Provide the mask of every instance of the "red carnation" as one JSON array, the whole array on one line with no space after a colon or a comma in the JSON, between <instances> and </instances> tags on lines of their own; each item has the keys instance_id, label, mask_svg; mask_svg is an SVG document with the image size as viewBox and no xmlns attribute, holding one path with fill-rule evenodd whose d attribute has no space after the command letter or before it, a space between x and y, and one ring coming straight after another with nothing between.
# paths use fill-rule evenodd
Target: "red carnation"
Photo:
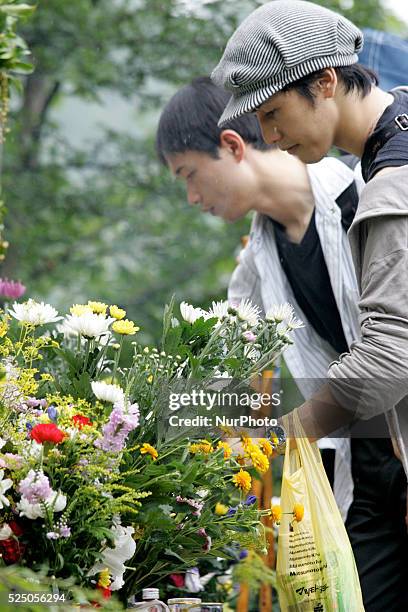
<instances>
[{"instance_id":1,"label":"red carnation","mask_svg":"<svg viewBox=\"0 0 408 612\"><path fill-rule=\"evenodd\" d=\"M58 444L62 442L66 436L65 432L61 431L55 424L37 424L31 431L30 435L36 442L41 444L47 442Z\"/></svg>"},{"instance_id":2,"label":"red carnation","mask_svg":"<svg viewBox=\"0 0 408 612\"><path fill-rule=\"evenodd\" d=\"M20 524L16 521L15 520L11 520L8 522L9 526L13 532L14 535L18 537L22 535L23 535L24 531Z\"/></svg>"},{"instance_id":3,"label":"red carnation","mask_svg":"<svg viewBox=\"0 0 408 612\"><path fill-rule=\"evenodd\" d=\"M72 420L74 424L78 429L82 429L85 426L92 426L93 424L91 420L87 417L84 416L80 414L77 414L72 417Z\"/></svg>"},{"instance_id":4,"label":"red carnation","mask_svg":"<svg viewBox=\"0 0 408 612\"><path fill-rule=\"evenodd\" d=\"M174 573L169 576L171 580L177 588L181 588L184 587L185 583L185 579L183 574L180 574Z\"/></svg>"},{"instance_id":5,"label":"red carnation","mask_svg":"<svg viewBox=\"0 0 408 612\"><path fill-rule=\"evenodd\" d=\"M0 541L0 549L4 562L8 565L18 563L21 559L24 553L25 549L25 544L20 543L19 541L13 538L10 538L5 540Z\"/></svg>"}]
</instances>

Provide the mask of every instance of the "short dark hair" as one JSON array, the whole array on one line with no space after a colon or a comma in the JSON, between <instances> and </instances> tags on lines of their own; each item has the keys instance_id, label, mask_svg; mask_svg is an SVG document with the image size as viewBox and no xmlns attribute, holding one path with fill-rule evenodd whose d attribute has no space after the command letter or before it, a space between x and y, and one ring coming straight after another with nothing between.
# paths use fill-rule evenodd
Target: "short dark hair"
<instances>
[{"instance_id":1,"label":"short dark hair","mask_svg":"<svg viewBox=\"0 0 408 612\"><path fill-rule=\"evenodd\" d=\"M237 132L245 142L251 145L256 149L265 151L276 147L264 142L258 120L254 115L248 114L232 120L221 128L216 125L230 98L230 94L213 83L209 77L198 77L189 84L178 91L165 106L160 117L156 138L156 148L160 161L167 166L166 155L174 153L183 153L189 151L197 151L206 153L215 158L219 157L218 153L221 133L226 129L231 129Z\"/></svg>"},{"instance_id":2,"label":"short dark hair","mask_svg":"<svg viewBox=\"0 0 408 612\"><path fill-rule=\"evenodd\" d=\"M346 94L352 91L356 91L361 97L365 97L371 90L374 85L378 85L378 78L375 72L370 69L359 64L353 64L349 66L335 67L338 79L342 84ZM288 91L293 88L301 95L309 100L313 105L315 98L315 94L313 90L313 85L318 79L322 77L325 69L323 69L312 73L304 77L285 87L282 91Z\"/></svg>"}]
</instances>

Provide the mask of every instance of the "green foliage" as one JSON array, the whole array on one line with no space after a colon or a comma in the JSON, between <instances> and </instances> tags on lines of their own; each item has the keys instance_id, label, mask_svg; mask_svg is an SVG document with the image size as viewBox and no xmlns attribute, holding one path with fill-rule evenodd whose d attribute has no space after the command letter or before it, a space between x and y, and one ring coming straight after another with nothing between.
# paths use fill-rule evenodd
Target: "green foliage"
<instances>
[{"instance_id":1,"label":"green foliage","mask_svg":"<svg viewBox=\"0 0 408 612\"><path fill-rule=\"evenodd\" d=\"M19 0L2 0L0 3L0 72L20 74L28 74L32 72L33 65L26 60L26 56L30 53L24 40L16 34L16 27L19 19L27 17L31 15L35 9L34 6L19 2Z\"/></svg>"},{"instance_id":2,"label":"green foliage","mask_svg":"<svg viewBox=\"0 0 408 612\"><path fill-rule=\"evenodd\" d=\"M26 78L21 98L16 101L11 134L7 142L4 173L4 187L10 212L7 219L7 230L11 247L2 275L23 279L31 295L49 300L65 309L71 301L81 301L91 296L111 302L120 302L145 330L147 340L157 339L162 305L173 293L207 305L214 298L224 296L241 235L248 231L248 220L229 226L186 205L184 192L157 162L153 145L154 130L160 108L177 88L198 74L208 74L218 61L228 38L242 19L262 2L247 0L222 0L188 3L178 0L72 0L68 2L50 0L39 3L37 10L21 31L33 52L36 71ZM66 103L81 100L105 102L117 99L129 101L135 110L134 120L121 131L100 125L88 141L74 147L62 135L58 112ZM379 0L349 2L343 12L357 23L382 28L390 18ZM325 5L342 11L345 4L342 0L323 1ZM113 104L111 111L113 119L118 112Z\"/></svg>"}]
</instances>

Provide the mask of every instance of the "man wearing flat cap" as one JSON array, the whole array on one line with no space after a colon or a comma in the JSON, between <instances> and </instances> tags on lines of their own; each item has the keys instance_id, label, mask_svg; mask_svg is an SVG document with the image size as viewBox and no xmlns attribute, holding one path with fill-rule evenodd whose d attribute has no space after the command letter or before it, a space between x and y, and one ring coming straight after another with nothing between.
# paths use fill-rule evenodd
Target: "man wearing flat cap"
<instances>
[{"instance_id":1,"label":"man wearing flat cap","mask_svg":"<svg viewBox=\"0 0 408 612\"><path fill-rule=\"evenodd\" d=\"M319 5L298 0L277 0L261 6L243 22L230 39L220 62L212 74L213 80L232 94L219 125L245 113L256 113L266 142L273 143L306 163L319 162L333 145L361 158L363 178L366 182L349 235L360 292L361 340L352 344L350 352L329 367L326 384L318 394L297 409L305 431L312 440L318 438L345 424L366 423L358 438L352 438L352 466L355 489L347 524L359 571L366 611L396 611L407 609L408 549L404 516L406 508L406 475L408 471L408 90L400 88L387 92L377 87L371 73L356 63L363 44L362 32L347 19ZM376 431L368 437L367 428L374 416L377 424L386 418L393 441Z\"/></svg>"}]
</instances>

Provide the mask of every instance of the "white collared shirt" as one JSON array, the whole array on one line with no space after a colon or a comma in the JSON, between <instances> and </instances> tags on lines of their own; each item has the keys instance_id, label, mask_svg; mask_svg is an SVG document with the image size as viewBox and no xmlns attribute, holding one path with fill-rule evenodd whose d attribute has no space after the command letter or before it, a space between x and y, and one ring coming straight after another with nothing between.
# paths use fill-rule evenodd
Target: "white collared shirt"
<instances>
[{"instance_id":1,"label":"white collared shirt","mask_svg":"<svg viewBox=\"0 0 408 612\"><path fill-rule=\"evenodd\" d=\"M306 400L319 388L326 377L329 365L339 357L337 353L311 326L298 304L280 262L272 224L266 215L256 213L251 226L250 239L247 246L240 254L240 261L232 276L228 291L228 300L250 299L260 307L264 313L274 304L289 302L294 308L296 316L305 322L305 327L294 331L294 344L284 351L284 359L303 396ZM360 337L359 312L358 305L359 293L348 239L341 222L341 211L335 200L356 179L358 191L365 185L358 170L354 171L335 158L325 158L320 162L307 167L315 202L315 223L346 339L349 345ZM319 445L324 448L336 448L334 493L344 520L352 500L353 484L351 474L350 440L346 437L325 439Z\"/></svg>"}]
</instances>

